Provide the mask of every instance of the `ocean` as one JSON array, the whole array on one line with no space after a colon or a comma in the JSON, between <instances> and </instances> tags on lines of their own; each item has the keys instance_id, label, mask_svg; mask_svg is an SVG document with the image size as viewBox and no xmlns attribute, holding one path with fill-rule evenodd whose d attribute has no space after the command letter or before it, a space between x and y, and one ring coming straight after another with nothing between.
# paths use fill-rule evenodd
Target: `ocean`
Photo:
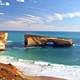
<instances>
[{"instance_id":1,"label":"ocean","mask_svg":"<svg viewBox=\"0 0 80 80\"><path fill-rule=\"evenodd\" d=\"M42 31L6 31L9 33L8 40L6 45L6 49L5 51L1 51L0 54L0 62L5 63L10 63L14 65L22 71L23 71L24 74L34 75L35 77L35 75L40 76L48 76L59 77L64 78L68 80L80 80L80 75L79 77L80 71L80 32L50 32L44 31L46 32ZM32 34L48 36L56 37L69 38L73 39L73 43L74 42L73 46L69 47L43 47L45 48L39 47L25 48L24 45L24 35L26 34Z\"/></svg>"}]
</instances>

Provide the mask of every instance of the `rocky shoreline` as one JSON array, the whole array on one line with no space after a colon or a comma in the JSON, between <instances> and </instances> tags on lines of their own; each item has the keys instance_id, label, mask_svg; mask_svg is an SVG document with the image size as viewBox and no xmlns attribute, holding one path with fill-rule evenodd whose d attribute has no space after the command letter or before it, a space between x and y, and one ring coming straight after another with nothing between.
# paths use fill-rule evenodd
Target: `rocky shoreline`
<instances>
[{"instance_id":1,"label":"rocky shoreline","mask_svg":"<svg viewBox=\"0 0 80 80\"><path fill-rule=\"evenodd\" d=\"M10 64L6 64L0 63L0 80L67 80L65 79L57 78L53 77L41 76L32 76L30 75L31 76L27 75L29 76L23 74L22 72L17 69L14 65Z\"/></svg>"}]
</instances>

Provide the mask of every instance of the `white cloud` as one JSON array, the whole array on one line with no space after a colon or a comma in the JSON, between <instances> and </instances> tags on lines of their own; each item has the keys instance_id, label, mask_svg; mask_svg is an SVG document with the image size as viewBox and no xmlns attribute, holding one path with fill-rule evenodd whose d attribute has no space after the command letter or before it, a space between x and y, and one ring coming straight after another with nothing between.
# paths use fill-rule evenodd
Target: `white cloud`
<instances>
[{"instance_id":1,"label":"white cloud","mask_svg":"<svg viewBox=\"0 0 80 80\"><path fill-rule=\"evenodd\" d=\"M33 22L33 23L48 23L54 21L60 20L61 21L65 19L80 18L80 12L72 12L72 13L54 13L53 15L45 16L44 17L41 17L41 16L27 15L21 18L22 19L26 21L27 21L32 23ZM31 22L32 21L32 22Z\"/></svg>"},{"instance_id":2,"label":"white cloud","mask_svg":"<svg viewBox=\"0 0 80 80\"><path fill-rule=\"evenodd\" d=\"M26 31L24 30L29 31L71 31L69 32L73 31L77 31L76 32L80 31L80 26L78 25L69 25L57 26L53 25L53 26L46 24L42 24L36 23L28 24L27 22L25 23L21 21L5 21L7 22L0 23L0 30L21 30Z\"/></svg>"},{"instance_id":3,"label":"white cloud","mask_svg":"<svg viewBox=\"0 0 80 80\"><path fill-rule=\"evenodd\" d=\"M1 0L0 0L1 3L3 1Z\"/></svg>"},{"instance_id":4,"label":"white cloud","mask_svg":"<svg viewBox=\"0 0 80 80\"><path fill-rule=\"evenodd\" d=\"M69 19L71 18L80 17L80 13L78 12L74 12L76 13L68 13L62 14L56 13L52 16L43 17L41 16L27 15L24 16L16 19L14 20L9 20L4 22L0 22L0 28L2 29L17 30L27 30L31 31L29 30L38 31L80 31L80 26L78 25L71 25L73 24L67 25L68 24L64 25L60 26L62 25L56 25L58 24L51 26L53 25L48 24L49 22L57 20L62 20L66 18L70 18ZM5 13L0 13L3 14ZM5 27L2 27L3 26Z\"/></svg>"},{"instance_id":5,"label":"white cloud","mask_svg":"<svg viewBox=\"0 0 80 80\"><path fill-rule=\"evenodd\" d=\"M17 30L34 30L32 31L37 30L39 31L40 29L40 31L43 30L41 31L48 30L51 28L54 28L53 27L44 23L43 18L43 17L31 15L28 15L24 16L20 18L18 18L14 20L9 20L4 22L0 22L0 27L3 26L5 27L4 29L15 30L19 29ZM8 27L6 27L6 26L7 26ZM2 29L3 29L3 28L2 27ZM52 30L53 29L51 29L51 30Z\"/></svg>"},{"instance_id":6,"label":"white cloud","mask_svg":"<svg viewBox=\"0 0 80 80\"><path fill-rule=\"evenodd\" d=\"M0 24L0 30L21 30L26 31L24 30L29 31L54 31L56 27L55 26L51 26L46 24L41 24L37 23L33 24L34 23L31 24L23 23L19 21L8 21L6 22L2 22L4 23Z\"/></svg>"},{"instance_id":7,"label":"white cloud","mask_svg":"<svg viewBox=\"0 0 80 80\"><path fill-rule=\"evenodd\" d=\"M15 0L18 2L24 2L24 0Z\"/></svg>"},{"instance_id":8,"label":"white cloud","mask_svg":"<svg viewBox=\"0 0 80 80\"><path fill-rule=\"evenodd\" d=\"M23 22L22 21L18 21L14 20L15 21L8 21L1 23L6 25L8 26L17 27L23 26Z\"/></svg>"},{"instance_id":9,"label":"white cloud","mask_svg":"<svg viewBox=\"0 0 80 80\"><path fill-rule=\"evenodd\" d=\"M32 24L33 23L43 23L44 21L43 22L43 17L31 15L27 15L25 16L17 19L26 23Z\"/></svg>"},{"instance_id":10,"label":"white cloud","mask_svg":"<svg viewBox=\"0 0 80 80\"><path fill-rule=\"evenodd\" d=\"M53 25L53 26L45 24L34 24L30 25L28 28L27 26L27 30L40 31L63 31L74 32L72 31L76 32L80 32L80 26L78 25L70 25L58 26Z\"/></svg>"},{"instance_id":11,"label":"white cloud","mask_svg":"<svg viewBox=\"0 0 80 80\"><path fill-rule=\"evenodd\" d=\"M65 15L71 18L78 17L80 17L80 12L76 12L72 13L68 13Z\"/></svg>"},{"instance_id":12,"label":"white cloud","mask_svg":"<svg viewBox=\"0 0 80 80\"><path fill-rule=\"evenodd\" d=\"M25 26L23 27L29 26L33 24L43 24L42 18L43 19L42 17L30 15L25 15L27 16L24 16L20 18L18 18L14 20L10 20L2 22L0 22L0 23L2 26L15 27L15 28L17 27L21 27ZM0 13L0 14L4 14L2 13Z\"/></svg>"},{"instance_id":13,"label":"white cloud","mask_svg":"<svg viewBox=\"0 0 80 80\"><path fill-rule=\"evenodd\" d=\"M65 19L78 18L80 18L80 12L74 12L70 13L54 13L53 15L47 16L48 21L50 21L61 20Z\"/></svg>"},{"instance_id":14,"label":"white cloud","mask_svg":"<svg viewBox=\"0 0 80 80\"><path fill-rule=\"evenodd\" d=\"M55 13L54 15L57 19L62 20L63 20L64 16L63 14Z\"/></svg>"},{"instance_id":15,"label":"white cloud","mask_svg":"<svg viewBox=\"0 0 80 80\"><path fill-rule=\"evenodd\" d=\"M5 5L8 6L11 4L8 2L7 1Z\"/></svg>"},{"instance_id":16,"label":"white cloud","mask_svg":"<svg viewBox=\"0 0 80 80\"><path fill-rule=\"evenodd\" d=\"M0 5L3 6L9 6L11 4L8 2L4 2L3 4L2 0L0 0Z\"/></svg>"},{"instance_id":17,"label":"white cloud","mask_svg":"<svg viewBox=\"0 0 80 80\"><path fill-rule=\"evenodd\" d=\"M4 15L6 13L1 13L0 11L0 15Z\"/></svg>"}]
</instances>

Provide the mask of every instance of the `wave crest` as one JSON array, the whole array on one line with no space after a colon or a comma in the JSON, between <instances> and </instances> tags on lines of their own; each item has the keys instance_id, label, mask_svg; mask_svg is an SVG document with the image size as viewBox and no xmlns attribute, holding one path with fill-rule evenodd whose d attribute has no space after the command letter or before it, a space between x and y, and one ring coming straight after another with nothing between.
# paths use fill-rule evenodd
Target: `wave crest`
<instances>
[{"instance_id":1,"label":"wave crest","mask_svg":"<svg viewBox=\"0 0 80 80\"><path fill-rule=\"evenodd\" d=\"M7 56L3 55L5 56L0 56L0 62L3 63L10 63L14 65L19 69L22 71L23 71L24 74L27 75L25 74L30 75L36 76L34 75L39 76L46 76L59 77L64 78L68 80L80 80L80 74L79 76L80 72L80 66L72 66L60 64L51 64L47 62L39 61L28 60L18 59L14 57L8 56Z\"/></svg>"}]
</instances>

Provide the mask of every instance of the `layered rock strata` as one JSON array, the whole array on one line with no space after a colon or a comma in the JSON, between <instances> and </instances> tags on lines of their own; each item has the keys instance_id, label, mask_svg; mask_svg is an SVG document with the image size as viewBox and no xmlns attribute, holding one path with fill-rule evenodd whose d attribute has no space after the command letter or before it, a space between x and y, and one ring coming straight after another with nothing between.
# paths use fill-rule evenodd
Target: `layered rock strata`
<instances>
[{"instance_id":1,"label":"layered rock strata","mask_svg":"<svg viewBox=\"0 0 80 80\"><path fill-rule=\"evenodd\" d=\"M50 37L46 36L34 35L25 35L25 38L24 42L26 47L39 46L44 46L52 44L50 45L53 46L58 47L58 46L63 47L66 46L64 47L72 46L73 42L72 43L72 39L68 39L66 38L67 39L63 38Z\"/></svg>"},{"instance_id":2,"label":"layered rock strata","mask_svg":"<svg viewBox=\"0 0 80 80\"><path fill-rule=\"evenodd\" d=\"M6 45L8 36L8 33L4 32L0 32L0 50L5 50Z\"/></svg>"}]
</instances>

